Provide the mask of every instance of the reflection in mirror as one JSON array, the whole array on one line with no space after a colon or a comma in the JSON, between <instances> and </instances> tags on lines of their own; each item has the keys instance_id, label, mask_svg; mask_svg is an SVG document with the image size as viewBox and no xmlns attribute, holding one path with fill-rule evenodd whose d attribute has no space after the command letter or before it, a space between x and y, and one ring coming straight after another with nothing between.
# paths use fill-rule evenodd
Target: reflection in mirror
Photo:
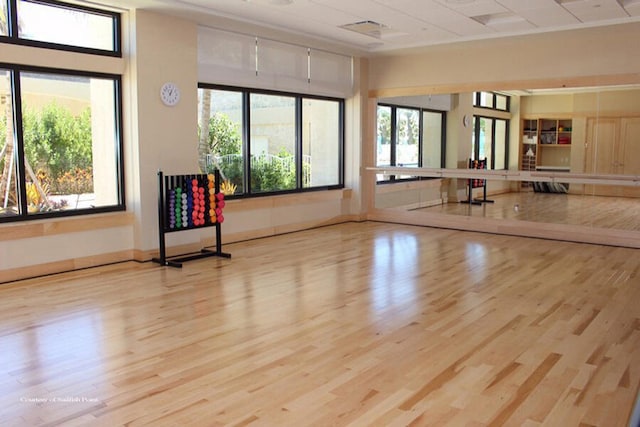
<instances>
[{"instance_id":1,"label":"reflection in mirror","mask_svg":"<svg viewBox=\"0 0 640 427\"><path fill-rule=\"evenodd\" d=\"M394 208L405 211L506 220L522 220L531 222L574 225L593 229L640 230L640 86L613 86L609 87L461 93L457 94L378 99L379 105L417 108L424 112L444 112L444 119L438 132L419 130L422 135L415 148L421 155L420 168L438 168L439 163L448 171L474 168L479 162L490 172L504 171L509 176L496 179L476 180L460 177L433 179L404 176L392 177L396 182L389 185L389 174L378 173L375 201L376 209ZM387 150L378 135L378 153ZM445 136L436 142L429 134ZM535 179L536 176L557 177L553 179ZM572 179L561 180L562 174Z\"/></svg>"}]
</instances>

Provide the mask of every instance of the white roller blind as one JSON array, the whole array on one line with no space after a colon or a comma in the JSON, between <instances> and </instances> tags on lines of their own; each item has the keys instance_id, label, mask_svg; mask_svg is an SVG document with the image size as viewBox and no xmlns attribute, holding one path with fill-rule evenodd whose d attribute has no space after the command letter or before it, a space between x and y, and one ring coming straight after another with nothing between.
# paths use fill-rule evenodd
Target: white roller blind
<instances>
[{"instance_id":1,"label":"white roller blind","mask_svg":"<svg viewBox=\"0 0 640 427\"><path fill-rule=\"evenodd\" d=\"M335 96L347 97L353 95L353 85L352 58L347 56L314 49L310 49L310 88L313 92L318 93Z\"/></svg>"},{"instance_id":2,"label":"white roller blind","mask_svg":"<svg viewBox=\"0 0 640 427\"><path fill-rule=\"evenodd\" d=\"M344 98L350 97L353 93L352 58L348 56L267 39L205 27L198 27L198 74L200 83L222 84L237 86L295 92Z\"/></svg>"},{"instance_id":3,"label":"white roller blind","mask_svg":"<svg viewBox=\"0 0 640 427\"><path fill-rule=\"evenodd\" d=\"M250 36L208 28L200 27L198 31L198 77L200 82L243 86L256 84L256 38Z\"/></svg>"},{"instance_id":4,"label":"white roller blind","mask_svg":"<svg viewBox=\"0 0 640 427\"><path fill-rule=\"evenodd\" d=\"M257 67L258 71L257 74L259 87L264 88L274 89L298 92L308 92L309 88L308 77L308 49L298 46L265 39L258 39L258 45L257 52L258 56Z\"/></svg>"}]
</instances>

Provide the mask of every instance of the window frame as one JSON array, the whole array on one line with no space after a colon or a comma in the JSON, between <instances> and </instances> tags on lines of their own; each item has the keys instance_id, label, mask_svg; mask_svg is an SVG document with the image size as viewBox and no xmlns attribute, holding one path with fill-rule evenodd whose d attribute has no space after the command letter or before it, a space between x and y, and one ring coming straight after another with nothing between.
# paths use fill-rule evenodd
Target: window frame
<instances>
[{"instance_id":1,"label":"window frame","mask_svg":"<svg viewBox=\"0 0 640 427\"><path fill-rule=\"evenodd\" d=\"M495 92L478 91L473 93L473 106L477 108L481 108L489 110L499 111L506 112L510 112L510 104L511 98L510 96ZM492 106L482 105L482 98L483 94L486 96L492 96ZM505 108L498 108L498 98L505 100Z\"/></svg>"},{"instance_id":2,"label":"window frame","mask_svg":"<svg viewBox=\"0 0 640 427\"><path fill-rule=\"evenodd\" d=\"M381 102L376 105L376 116L378 107L391 108L390 123L390 163L389 167L395 167L397 162L397 156L396 152L397 142L397 109L409 109L419 111L418 148L418 168L423 166L424 112L437 113L441 115L441 144L440 167L443 168L446 163L446 128L447 112L439 110ZM421 177L417 176L401 177L394 175L388 175L383 179L376 180L376 184L390 184L396 182L400 182L437 179L432 177ZM378 160L376 157L376 166L378 166ZM378 139L376 134L376 145Z\"/></svg>"},{"instance_id":3,"label":"window frame","mask_svg":"<svg viewBox=\"0 0 640 427\"><path fill-rule=\"evenodd\" d=\"M474 114L473 117L473 140L472 159L480 160L479 156L480 148L480 119L483 119L492 121L491 144L491 158L487 159L487 169L495 170L496 140L496 121L505 121L505 129L504 168L498 170L508 170L509 166L508 160L509 158L509 145L510 120L502 117L494 117L486 115Z\"/></svg>"},{"instance_id":4,"label":"window frame","mask_svg":"<svg viewBox=\"0 0 640 427\"><path fill-rule=\"evenodd\" d=\"M345 103L345 99L333 97L301 93L235 86L199 82L197 89L237 92L242 93L242 116L241 123L243 166L243 177L245 185L243 193L225 196L228 199L240 199L287 194L344 189L344 179ZM250 102L251 94L256 94L291 97L295 98L295 136L293 157L296 163L296 188L272 191L252 192L251 185L251 154L250 149L251 143L250 139L251 129L251 107ZM302 109L304 99L313 99L337 102L339 107L338 157L338 184L311 187L302 187L303 173L302 167L303 151Z\"/></svg>"},{"instance_id":5,"label":"window frame","mask_svg":"<svg viewBox=\"0 0 640 427\"><path fill-rule=\"evenodd\" d=\"M55 50L75 52L96 55L116 57L122 57L122 19L121 14L117 12L99 9L83 5L66 3L55 0L21 0L32 3L104 16L112 19L112 25L113 49L109 50L105 49L93 48L70 45L66 44L21 38L18 33L18 26L19 18L17 10L17 4L18 0L0 0L5 3L7 7L8 29L8 35L0 35L0 43L4 43Z\"/></svg>"},{"instance_id":6,"label":"window frame","mask_svg":"<svg viewBox=\"0 0 640 427\"><path fill-rule=\"evenodd\" d=\"M0 223L37 220L52 218L80 216L111 212L126 211L124 164L124 158L122 88L122 76L117 74L104 73L25 65L5 63L0 63L0 69L8 71L10 75L10 88L13 105L14 134L16 173L19 213L15 215L5 216L0 216ZM99 78L113 80L114 86L114 106L115 134L116 138L114 159L116 163L118 202L114 205L45 212L29 213L28 209L25 183L27 182L25 163L22 98L20 76L21 72Z\"/></svg>"}]
</instances>

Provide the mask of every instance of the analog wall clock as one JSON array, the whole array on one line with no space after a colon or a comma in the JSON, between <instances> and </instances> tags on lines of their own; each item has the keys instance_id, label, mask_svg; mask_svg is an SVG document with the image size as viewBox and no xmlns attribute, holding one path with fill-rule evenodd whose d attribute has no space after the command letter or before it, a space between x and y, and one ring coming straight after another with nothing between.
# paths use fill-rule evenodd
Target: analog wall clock
<instances>
[{"instance_id":1,"label":"analog wall clock","mask_svg":"<svg viewBox=\"0 0 640 427\"><path fill-rule=\"evenodd\" d=\"M160 96L163 103L168 106L175 106L179 102L180 98L180 90L176 84L171 82L167 82L162 85L160 92Z\"/></svg>"}]
</instances>

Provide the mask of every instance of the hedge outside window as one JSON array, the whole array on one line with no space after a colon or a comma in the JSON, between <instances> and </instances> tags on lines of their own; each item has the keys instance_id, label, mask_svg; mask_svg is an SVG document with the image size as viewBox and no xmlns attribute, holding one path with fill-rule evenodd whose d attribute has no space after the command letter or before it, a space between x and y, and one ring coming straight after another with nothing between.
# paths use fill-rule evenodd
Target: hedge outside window
<instances>
[{"instance_id":1,"label":"hedge outside window","mask_svg":"<svg viewBox=\"0 0 640 427\"><path fill-rule=\"evenodd\" d=\"M297 165L295 160L296 146L296 101L295 97L255 93L251 93L250 98L250 139L249 144L251 156L250 175L251 191L257 193L296 189L296 171Z\"/></svg>"},{"instance_id":2,"label":"hedge outside window","mask_svg":"<svg viewBox=\"0 0 640 427\"><path fill-rule=\"evenodd\" d=\"M224 87L202 84L199 89L199 134L198 155L201 170L208 172L219 169L229 194L236 196L259 195L315 189L341 188L343 184L342 168L343 134L343 100L277 92Z\"/></svg>"},{"instance_id":3,"label":"hedge outside window","mask_svg":"<svg viewBox=\"0 0 640 427\"><path fill-rule=\"evenodd\" d=\"M0 63L0 222L125 210L122 151L121 75L75 69L76 64L85 62L47 54L43 58L56 57L55 64L36 67L18 63ZM2 0L0 4L0 45L13 44L28 57L34 46L48 52L66 50L93 59L96 55L121 57L120 38L121 18L119 13L51 0Z\"/></svg>"},{"instance_id":4,"label":"hedge outside window","mask_svg":"<svg viewBox=\"0 0 640 427\"><path fill-rule=\"evenodd\" d=\"M26 70L16 67L1 73L0 91L3 95L0 135L3 135L0 162L0 219L21 219L66 214L73 214L124 209L122 179L119 107L118 103L120 80L119 76L89 75L74 73L50 72L44 69ZM9 101L14 96L21 110L14 112Z\"/></svg>"}]
</instances>

